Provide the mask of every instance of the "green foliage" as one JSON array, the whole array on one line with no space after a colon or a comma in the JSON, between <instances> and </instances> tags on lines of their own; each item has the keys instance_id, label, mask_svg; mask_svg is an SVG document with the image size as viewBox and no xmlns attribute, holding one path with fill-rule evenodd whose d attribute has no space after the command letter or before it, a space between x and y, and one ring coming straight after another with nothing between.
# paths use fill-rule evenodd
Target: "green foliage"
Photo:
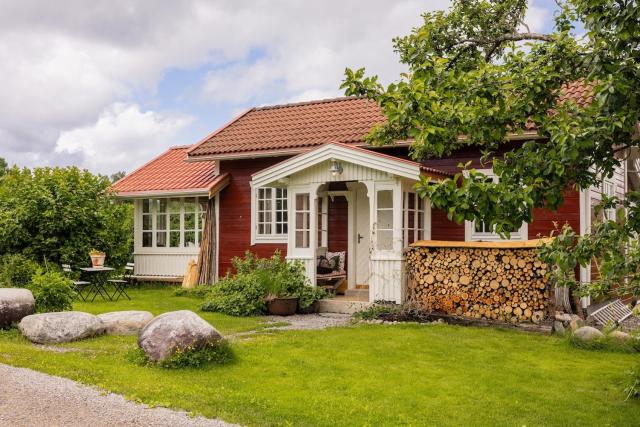
<instances>
[{"instance_id":1,"label":"green foliage","mask_svg":"<svg viewBox=\"0 0 640 427\"><path fill-rule=\"evenodd\" d=\"M109 190L110 183L108 178L94 175L74 167L64 168L36 168L32 170L12 167L0 181L0 254L20 253L39 261L47 260L55 264L66 263L74 265L87 265L89 261L88 253L93 247L106 252L109 264L117 266L129 262L132 251L133 225L132 204L115 201Z\"/></svg>"},{"instance_id":2,"label":"green foliage","mask_svg":"<svg viewBox=\"0 0 640 427\"><path fill-rule=\"evenodd\" d=\"M74 296L74 292L72 288L72 282L64 277L62 274L56 271L45 271L40 268L32 278L31 283L28 287L31 291L35 299L36 307L36 312L56 312L60 311L71 310Z\"/></svg>"},{"instance_id":3,"label":"green foliage","mask_svg":"<svg viewBox=\"0 0 640 427\"><path fill-rule=\"evenodd\" d=\"M214 286L208 285L200 285L195 288L191 289L181 288L183 287L177 287L174 291L174 296L184 296L202 299L206 298L211 292Z\"/></svg>"},{"instance_id":4,"label":"green foliage","mask_svg":"<svg viewBox=\"0 0 640 427\"><path fill-rule=\"evenodd\" d=\"M235 316L245 316L258 315L264 313L266 309L265 297L266 293L266 289L264 285L260 280L259 275L252 273L238 273L237 275L223 278L217 284L213 286L208 298L201 306L202 311L210 311L219 312Z\"/></svg>"},{"instance_id":5,"label":"green foliage","mask_svg":"<svg viewBox=\"0 0 640 427\"><path fill-rule=\"evenodd\" d=\"M26 287L31 281L32 276L34 275L39 267L37 263L23 255L19 254L6 254L0 258L0 287Z\"/></svg>"},{"instance_id":6,"label":"green foliage","mask_svg":"<svg viewBox=\"0 0 640 427\"><path fill-rule=\"evenodd\" d=\"M640 399L640 364L633 369L629 373L629 378L627 386L623 389L627 400L632 399Z\"/></svg>"},{"instance_id":7,"label":"green foliage","mask_svg":"<svg viewBox=\"0 0 640 427\"><path fill-rule=\"evenodd\" d=\"M158 366L168 369L175 369L192 368L197 369L206 367L213 364L220 365L231 363L235 360L235 356L231 347L227 341L223 340L216 343L211 343L207 345L199 347L190 347L186 349L177 351L173 355L166 359L157 363L150 361L142 349L138 348L127 353L127 359L131 362L139 366Z\"/></svg>"},{"instance_id":8,"label":"green foliage","mask_svg":"<svg viewBox=\"0 0 640 427\"><path fill-rule=\"evenodd\" d=\"M352 317L356 320L375 320L386 315L392 314L397 312L400 310L400 306L393 304L374 304L366 308L355 313Z\"/></svg>"},{"instance_id":9,"label":"green foliage","mask_svg":"<svg viewBox=\"0 0 640 427\"><path fill-rule=\"evenodd\" d=\"M298 304L299 309L304 310L312 306L312 304L324 298L327 298L331 296L322 288L307 285L303 285L300 289L297 295L299 299Z\"/></svg>"},{"instance_id":10,"label":"green foliage","mask_svg":"<svg viewBox=\"0 0 640 427\"><path fill-rule=\"evenodd\" d=\"M473 147L482 152L484 167L492 167L500 181L488 182L466 163L454 177L435 183L423 179L417 187L418 193L455 221L482 220L504 235L530 221L534 208L557 209L563 202L566 189L588 189L611 177L633 148L640 147L636 126L640 117L640 74L637 69L640 50L640 11L635 2L618 2L599 0L568 0L559 2L553 29L549 34L531 33L523 23L528 3L523 0L454 0L449 10L424 13L422 24L407 36L394 39L395 50L408 71L386 87L379 83L377 76L366 76L364 69L346 71L342 87L348 95L360 95L379 103L388 120L371 131L367 140L374 144L385 144L400 140L412 140L411 155L417 160L450 154L459 149ZM591 256L603 257L602 278L584 292L607 293L617 284L619 293L639 291L637 266L640 256L635 238L640 230L640 195L629 191L623 200L605 197L602 207L619 207L619 217L602 221L583 237L564 229L563 234L544 255L557 264L552 276L558 286L581 286L572 277L574 267L588 263ZM587 104L561 99L563 86L580 81L594 97ZM536 125L535 138L526 138L532 122ZM577 23L585 29L579 38L573 27Z\"/></svg>"},{"instance_id":11,"label":"green foliage","mask_svg":"<svg viewBox=\"0 0 640 427\"><path fill-rule=\"evenodd\" d=\"M606 335L602 338L596 339L589 341L584 341L577 338L573 335L569 335L568 340L571 346L578 348L589 350L598 350L614 352L629 353L636 353L640 352L640 340L636 339L632 339L627 341L622 341Z\"/></svg>"},{"instance_id":12,"label":"green foliage","mask_svg":"<svg viewBox=\"0 0 640 427\"><path fill-rule=\"evenodd\" d=\"M8 169L8 165L7 161L3 158L0 157L0 177L1 179L3 175L5 175Z\"/></svg>"}]
</instances>

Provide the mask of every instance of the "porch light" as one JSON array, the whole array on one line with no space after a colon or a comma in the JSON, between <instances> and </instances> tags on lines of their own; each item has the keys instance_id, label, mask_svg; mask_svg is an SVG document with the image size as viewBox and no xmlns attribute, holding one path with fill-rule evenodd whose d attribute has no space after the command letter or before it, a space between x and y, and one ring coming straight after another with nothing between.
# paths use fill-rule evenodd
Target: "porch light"
<instances>
[{"instance_id":1,"label":"porch light","mask_svg":"<svg viewBox=\"0 0 640 427\"><path fill-rule=\"evenodd\" d=\"M337 161L333 159L331 161L331 165L329 169L333 177L340 175L343 171L342 165Z\"/></svg>"}]
</instances>

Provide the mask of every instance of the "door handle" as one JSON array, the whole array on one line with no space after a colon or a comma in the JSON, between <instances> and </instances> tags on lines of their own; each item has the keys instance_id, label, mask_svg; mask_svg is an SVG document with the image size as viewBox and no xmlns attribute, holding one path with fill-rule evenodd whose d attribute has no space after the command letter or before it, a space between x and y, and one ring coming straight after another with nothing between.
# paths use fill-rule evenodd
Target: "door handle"
<instances>
[{"instance_id":1,"label":"door handle","mask_svg":"<svg viewBox=\"0 0 640 427\"><path fill-rule=\"evenodd\" d=\"M357 236L358 241L358 245L364 237L365 236L362 236L359 232Z\"/></svg>"}]
</instances>

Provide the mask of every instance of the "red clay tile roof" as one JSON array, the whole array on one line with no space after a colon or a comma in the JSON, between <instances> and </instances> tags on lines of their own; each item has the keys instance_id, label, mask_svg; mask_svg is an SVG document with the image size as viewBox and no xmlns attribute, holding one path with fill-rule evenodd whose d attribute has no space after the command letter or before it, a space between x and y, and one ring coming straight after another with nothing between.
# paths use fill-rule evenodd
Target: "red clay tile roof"
<instances>
[{"instance_id":1,"label":"red clay tile roof","mask_svg":"<svg viewBox=\"0 0 640 427\"><path fill-rule=\"evenodd\" d=\"M138 194L162 193L198 191L207 191L215 181L217 174L214 161L188 162L186 152L192 146L173 147L115 183L112 188L119 196L134 196Z\"/></svg>"},{"instance_id":2,"label":"red clay tile roof","mask_svg":"<svg viewBox=\"0 0 640 427\"><path fill-rule=\"evenodd\" d=\"M383 122L387 120L376 103L363 98L351 97L256 108L251 109L228 124L205 138L189 151L190 157L262 154L270 151L299 152L306 148L314 147L330 142L353 143L362 143L364 137L375 124Z\"/></svg>"},{"instance_id":3,"label":"red clay tile roof","mask_svg":"<svg viewBox=\"0 0 640 427\"><path fill-rule=\"evenodd\" d=\"M250 109L226 125L206 137L188 151L188 155L194 159L211 157L222 158L249 157L279 153L294 154L322 144L335 142L342 143L362 144L364 137L375 124L386 122L386 118L376 103L359 97L344 97L332 99L280 105ZM579 104L583 106L591 102L593 85L577 81L567 85L560 100L573 99ZM536 127L532 124L526 127L533 130Z\"/></svg>"}]
</instances>

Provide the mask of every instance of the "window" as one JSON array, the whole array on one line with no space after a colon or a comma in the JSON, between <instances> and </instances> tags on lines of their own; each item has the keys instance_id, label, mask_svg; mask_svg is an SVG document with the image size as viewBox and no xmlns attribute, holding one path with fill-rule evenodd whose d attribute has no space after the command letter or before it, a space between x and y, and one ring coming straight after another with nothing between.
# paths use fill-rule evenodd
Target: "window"
<instances>
[{"instance_id":1,"label":"window","mask_svg":"<svg viewBox=\"0 0 640 427\"><path fill-rule=\"evenodd\" d=\"M307 193L301 193L295 195L295 248L310 248L310 195Z\"/></svg>"},{"instance_id":2,"label":"window","mask_svg":"<svg viewBox=\"0 0 640 427\"><path fill-rule=\"evenodd\" d=\"M616 196L616 188L614 183L610 181L606 180L602 182L601 189L601 194L610 198ZM609 208L604 210L604 216L605 220L615 220L616 216L616 208Z\"/></svg>"},{"instance_id":3,"label":"window","mask_svg":"<svg viewBox=\"0 0 640 427\"><path fill-rule=\"evenodd\" d=\"M174 198L142 199L142 247L149 248L178 248L182 247L197 248L202 237L202 231L207 202L207 198L189 197L185 198Z\"/></svg>"},{"instance_id":4,"label":"window","mask_svg":"<svg viewBox=\"0 0 640 427\"><path fill-rule=\"evenodd\" d=\"M258 189L256 195L257 199L256 208L256 229L258 237L283 236L288 233L288 209L287 188L275 188L263 187Z\"/></svg>"},{"instance_id":5,"label":"window","mask_svg":"<svg viewBox=\"0 0 640 427\"><path fill-rule=\"evenodd\" d=\"M319 246L326 247L328 243L328 198L325 196L317 199L317 224L318 232L317 241Z\"/></svg>"},{"instance_id":6,"label":"window","mask_svg":"<svg viewBox=\"0 0 640 427\"><path fill-rule=\"evenodd\" d=\"M377 195L376 230L376 246L378 250L393 250L393 190L378 190Z\"/></svg>"},{"instance_id":7,"label":"window","mask_svg":"<svg viewBox=\"0 0 640 427\"><path fill-rule=\"evenodd\" d=\"M494 227L487 222L481 220L479 221L467 221L465 224L465 236L467 241L486 241L505 240L496 232ZM525 222L519 230L512 231L508 240L527 240L528 226ZM485 170L477 170L485 175L486 175L486 182L498 182L499 177L495 176L490 168Z\"/></svg>"},{"instance_id":8,"label":"window","mask_svg":"<svg viewBox=\"0 0 640 427\"><path fill-rule=\"evenodd\" d=\"M425 213L424 202L415 192L403 192L403 243L405 247L419 240L424 240L424 235Z\"/></svg>"}]
</instances>

